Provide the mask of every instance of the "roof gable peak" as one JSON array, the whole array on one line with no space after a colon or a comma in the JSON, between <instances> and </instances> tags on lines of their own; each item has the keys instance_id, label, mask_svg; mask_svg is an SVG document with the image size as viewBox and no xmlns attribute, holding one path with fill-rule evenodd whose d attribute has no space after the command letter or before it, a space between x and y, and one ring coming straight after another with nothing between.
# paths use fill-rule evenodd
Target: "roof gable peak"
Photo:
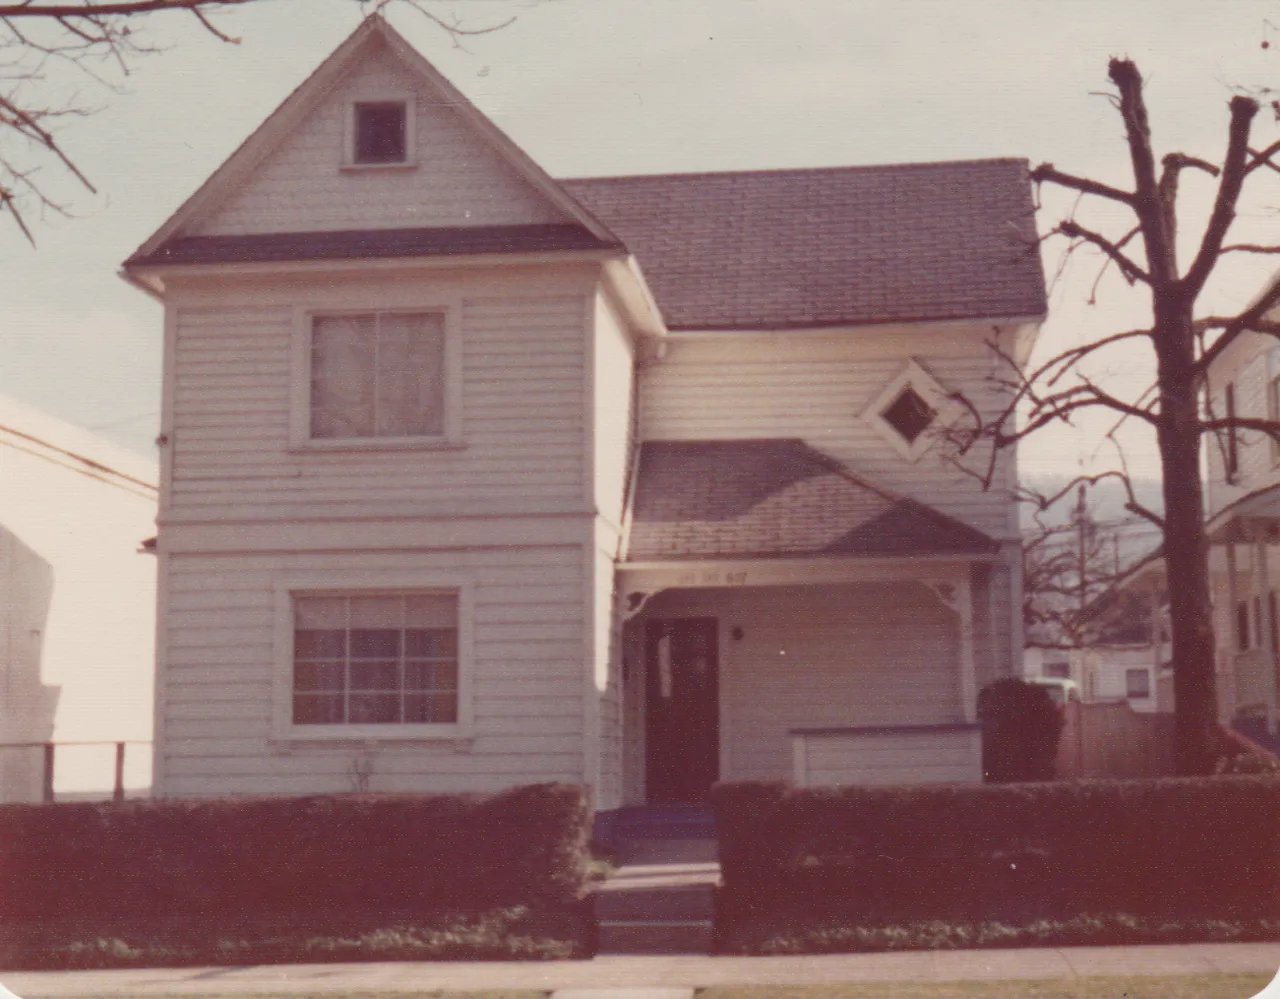
<instances>
[{"instance_id":1,"label":"roof gable peak","mask_svg":"<svg viewBox=\"0 0 1280 999\"><path fill-rule=\"evenodd\" d=\"M161 246L176 237L188 236L217 213L253 177L256 172L348 78L382 51L392 58L397 67L432 96L432 104L447 109L460 126L497 157L510 176L530 190L529 197L548 203L547 210L579 225L602 241L617 242L608 229L571 197L406 40L380 13L370 15L303 81L160 228L132 255L131 259L151 258Z\"/></svg>"}]
</instances>

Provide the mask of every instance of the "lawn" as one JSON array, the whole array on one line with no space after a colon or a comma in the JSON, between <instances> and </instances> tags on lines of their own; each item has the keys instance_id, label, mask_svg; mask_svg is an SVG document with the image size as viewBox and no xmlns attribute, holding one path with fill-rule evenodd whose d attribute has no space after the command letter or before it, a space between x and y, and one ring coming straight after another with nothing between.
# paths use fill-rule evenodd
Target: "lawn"
<instances>
[{"instance_id":1,"label":"lawn","mask_svg":"<svg viewBox=\"0 0 1280 999\"><path fill-rule=\"evenodd\" d=\"M929 982L869 982L814 986L721 987L698 990L697 999L1249 999L1259 993L1273 978L1268 974L1213 974L1177 976L1094 976L1071 979Z\"/></svg>"},{"instance_id":2,"label":"lawn","mask_svg":"<svg viewBox=\"0 0 1280 999\"><path fill-rule=\"evenodd\" d=\"M0 970L63 970L104 968L250 965L366 961L474 960L539 960L583 957L587 932L585 911L517 906L480 912L442 913L316 912L273 918L252 915L232 923L209 923L197 919L158 921L141 918L104 920L73 915L26 925L0 924Z\"/></svg>"},{"instance_id":3,"label":"lawn","mask_svg":"<svg viewBox=\"0 0 1280 999\"><path fill-rule=\"evenodd\" d=\"M1160 976L1095 976L1072 979L928 982L870 982L808 986L749 986L698 989L695 999L1248 999L1258 994L1272 979L1269 974L1218 974L1212 975ZM493 990L480 992L423 991L341 992L342 999L547 999L547 991ZM153 995L153 999L243 999L243 994L171 993L163 995ZM338 992L291 994L278 999L336 999ZM120 994L82 995L75 999L120 999ZM38 994L30 993L23 999L43 999Z\"/></svg>"}]
</instances>

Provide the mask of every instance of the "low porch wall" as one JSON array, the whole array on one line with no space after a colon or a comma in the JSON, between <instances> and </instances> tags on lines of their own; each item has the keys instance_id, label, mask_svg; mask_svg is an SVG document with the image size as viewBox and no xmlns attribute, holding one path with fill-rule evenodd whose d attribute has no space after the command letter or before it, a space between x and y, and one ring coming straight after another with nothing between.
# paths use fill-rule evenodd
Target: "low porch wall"
<instances>
[{"instance_id":1,"label":"low porch wall","mask_svg":"<svg viewBox=\"0 0 1280 999\"><path fill-rule=\"evenodd\" d=\"M980 783L982 779L980 724L957 724L807 728L789 730L793 751L793 781L798 787L938 783Z\"/></svg>"}]
</instances>

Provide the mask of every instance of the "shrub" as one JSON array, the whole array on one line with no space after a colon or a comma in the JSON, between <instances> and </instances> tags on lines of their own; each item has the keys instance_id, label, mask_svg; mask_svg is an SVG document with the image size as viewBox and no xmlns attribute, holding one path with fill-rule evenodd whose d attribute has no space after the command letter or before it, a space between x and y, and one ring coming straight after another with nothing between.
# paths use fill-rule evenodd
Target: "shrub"
<instances>
[{"instance_id":1,"label":"shrub","mask_svg":"<svg viewBox=\"0 0 1280 999\"><path fill-rule=\"evenodd\" d=\"M1064 718L1045 688L1013 677L1004 677L985 687L978 697L978 715L983 724L983 769L985 780L996 783L1036 780L1052 780L1055 774L1055 761Z\"/></svg>"},{"instance_id":2,"label":"shrub","mask_svg":"<svg viewBox=\"0 0 1280 999\"><path fill-rule=\"evenodd\" d=\"M28 922L70 913L124 916L148 913L158 920L196 910L212 918L345 911L474 911L516 905L574 905L584 886L588 809L583 789L566 785L538 785L489 796L336 795L293 798L236 798L142 802L0 806L0 918Z\"/></svg>"},{"instance_id":3,"label":"shrub","mask_svg":"<svg viewBox=\"0 0 1280 999\"><path fill-rule=\"evenodd\" d=\"M799 923L832 920L869 925L926 920L1061 920L1099 912L1155 919L1260 919L1280 916L1280 779L1263 775L1155 780L793 789L777 784L728 784L714 791L723 878L722 911L728 921L743 924L791 919Z\"/></svg>"}]
</instances>

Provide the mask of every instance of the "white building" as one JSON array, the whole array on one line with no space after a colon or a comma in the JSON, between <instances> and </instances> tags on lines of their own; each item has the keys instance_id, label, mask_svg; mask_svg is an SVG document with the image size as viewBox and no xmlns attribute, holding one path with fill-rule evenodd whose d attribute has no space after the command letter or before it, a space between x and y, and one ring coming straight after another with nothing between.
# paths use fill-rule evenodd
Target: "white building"
<instances>
[{"instance_id":1,"label":"white building","mask_svg":"<svg viewBox=\"0 0 1280 999\"><path fill-rule=\"evenodd\" d=\"M94 435L9 399L0 400L0 801L38 801L45 796L47 744L53 743L53 789L59 799L111 796L116 780L116 743L125 742L123 779L128 794L145 793L150 786L155 619L155 558L140 552L142 542L155 532L156 474L153 464Z\"/></svg>"},{"instance_id":2,"label":"white building","mask_svg":"<svg viewBox=\"0 0 1280 999\"><path fill-rule=\"evenodd\" d=\"M713 779L793 777L803 781L981 779L974 699L983 683L1019 669L1019 553L1012 455L1004 455L990 492L943 460L936 428L961 416L947 396L961 390L991 412L1005 405L988 340L1025 359L1046 309L1025 164L1020 160L563 181L551 179L379 18L360 27L126 264L129 278L165 302L156 781L161 794L488 790L547 779L589 783L600 806L701 799Z\"/></svg>"}]
</instances>

